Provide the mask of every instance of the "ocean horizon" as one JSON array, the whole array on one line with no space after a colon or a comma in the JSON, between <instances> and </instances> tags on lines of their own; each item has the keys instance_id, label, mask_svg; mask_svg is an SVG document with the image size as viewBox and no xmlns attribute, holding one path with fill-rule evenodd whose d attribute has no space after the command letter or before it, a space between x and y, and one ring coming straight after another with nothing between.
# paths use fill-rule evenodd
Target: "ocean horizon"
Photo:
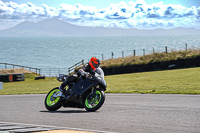
<instances>
[{"instance_id":1,"label":"ocean horizon","mask_svg":"<svg viewBox=\"0 0 200 133\"><path fill-rule=\"evenodd\" d=\"M133 50L137 51L136 52L136 56L144 54L142 49L145 49L145 55L153 53L153 47L156 52L165 52L165 46L167 46L169 52L172 50L180 51L181 50L185 50L185 44L187 44L188 49L200 49L200 35L182 35L172 36L167 36L102 36L88 37L84 36L78 37L0 37L0 63L7 63L38 68L68 68L78 62L82 60L86 63L93 56L97 56L100 60L112 59L112 51L114 55L113 57L116 58L122 57L122 50L125 56L129 56L133 55ZM2 69L6 66L0 65L0 69Z\"/></svg>"}]
</instances>

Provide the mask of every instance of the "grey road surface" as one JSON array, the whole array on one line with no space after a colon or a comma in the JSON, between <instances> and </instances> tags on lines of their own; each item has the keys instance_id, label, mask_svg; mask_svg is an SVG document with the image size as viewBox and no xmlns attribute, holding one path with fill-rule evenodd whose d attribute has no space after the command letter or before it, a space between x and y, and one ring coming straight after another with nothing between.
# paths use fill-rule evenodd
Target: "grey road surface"
<instances>
[{"instance_id":1,"label":"grey road surface","mask_svg":"<svg viewBox=\"0 0 200 133\"><path fill-rule=\"evenodd\" d=\"M200 95L178 95L160 94L162 95L154 94L106 94L106 100L104 105L98 111L90 113L83 109L69 108L62 108L57 111L49 112L45 109L44 104L45 94L32 94L30 95L0 95L0 122L9 122L31 124L54 126L64 127L69 128L77 128L93 130L113 132L122 133L200 133Z\"/></svg>"}]
</instances>

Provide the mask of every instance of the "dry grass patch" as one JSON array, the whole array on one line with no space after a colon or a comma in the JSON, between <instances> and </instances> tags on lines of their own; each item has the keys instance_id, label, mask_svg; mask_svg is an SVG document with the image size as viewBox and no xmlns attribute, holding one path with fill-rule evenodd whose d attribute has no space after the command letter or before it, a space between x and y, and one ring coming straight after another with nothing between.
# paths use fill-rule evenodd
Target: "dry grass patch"
<instances>
[{"instance_id":1,"label":"dry grass patch","mask_svg":"<svg viewBox=\"0 0 200 133\"><path fill-rule=\"evenodd\" d=\"M120 58L105 60L101 61L101 67L114 67L118 66L135 65L146 64L150 63L159 62L167 61L181 59L194 58L192 57L200 56L200 50L196 50L182 51L175 51L171 50L173 51L169 53L156 53L143 56L130 56L123 58L120 57Z\"/></svg>"},{"instance_id":2,"label":"dry grass patch","mask_svg":"<svg viewBox=\"0 0 200 133\"><path fill-rule=\"evenodd\" d=\"M16 68L14 69L0 69L0 74L4 74L13 73L36 73L25 69L20 68Z\"/></svg>"}]
</instances>

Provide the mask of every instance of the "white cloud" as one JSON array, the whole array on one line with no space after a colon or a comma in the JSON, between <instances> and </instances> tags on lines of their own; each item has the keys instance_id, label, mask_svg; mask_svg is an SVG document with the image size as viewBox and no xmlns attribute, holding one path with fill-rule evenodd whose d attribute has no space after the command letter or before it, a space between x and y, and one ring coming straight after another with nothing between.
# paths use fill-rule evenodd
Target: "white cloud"
<instances>
[{"instance_id":1,"label":"white cloud","mask_svg":"<svg viewBox=\"0 0 200 133\"><path fill-rule=\"evenodd\" d=\"M9 22L18 20L23 21L27 21L25 20L36 22L43 20L47 18L56 18L73 23L80 25L97 26L111 27L130 28L140 28L144 29L151 28L155 29L156 28L163 28L186 27L191 27L200 28L199 24L200 18L200 7L195 7L187 8L181 5L163 5L163 2L155 3L151 5L147 5L144 0L138 0L135 2L131 1L127 3L123 1L117 4L112 4L108 7L102 9L98 9L94 7L90 6L84 6L80 4L72 5L61 3L59 8L50 7L44 4L39 7L34 5L30 2L23 4L18 5L17 3L11 2L6 2L0 1L0 19L9 20Z\"/></svg>"}]
</instances>

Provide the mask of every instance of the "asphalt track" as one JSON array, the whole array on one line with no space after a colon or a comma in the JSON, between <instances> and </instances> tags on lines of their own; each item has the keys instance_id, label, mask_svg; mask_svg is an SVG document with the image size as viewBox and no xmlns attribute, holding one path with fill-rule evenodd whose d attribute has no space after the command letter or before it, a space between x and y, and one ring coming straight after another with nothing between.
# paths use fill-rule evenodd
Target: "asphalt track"
<instances>
[{"instance_id":1,"label":"asphalt track","mask_svg":"<svg viewBox=\"0 0 200 133\"><path fill-rule=\"evenodd\" d=\"M64 129L71 129L75 130L86 129L87 131L104 132L131 133L200 133L200 95L194 95L158 94L106 94L106 100L103 106L98 111L94 112L88 112L84 109L68 108L62 108L57 111L50 112L45 109L44 102L45 94L32 94L30 95L0 95L0 123L23 123L29 125L44 125L48 126L52 128L61 127Z\"/></svg>"}]
</instances>

